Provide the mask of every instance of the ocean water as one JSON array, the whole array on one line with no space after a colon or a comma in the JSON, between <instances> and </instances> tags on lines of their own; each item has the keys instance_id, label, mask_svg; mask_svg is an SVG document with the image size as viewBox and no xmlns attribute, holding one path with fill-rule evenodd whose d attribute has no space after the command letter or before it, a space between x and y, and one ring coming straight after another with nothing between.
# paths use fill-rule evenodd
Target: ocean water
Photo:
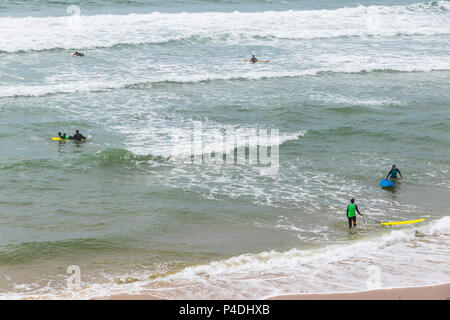
<instances>
[{"instance_id":1,"label":"ocean water","mask_svg":"<svg viewBox=\"0 0 450 320\"><path fill-rule=\"evenodd\" d=\"M85 299L127 293L145 293L168 299L191 298L207 299L248 298L259 299L281 294L347 292L381 288L418 286L450 282L450 1L423 2L396 0L356 1L199 0L193 1L31 1L0 1L0 299ZM270 141L271 156L278 149L279 167L275 174L266 174L262 164L201 164L190 160L220 149L224 131L280 132L278 141ZM345 211L350 199L354 197L362 213L375 220L390 221L426 218L425 223L387 228L359 216L357 232L349 232ZM378 184L395 162L405 178L394 190L382 190ZM77 128L89 138L83 143L51 141L58 131L72 134ZM80 266L81 288L67 288L68 266ZM203 152L191 142L196 123L203 128ZM242 62L253 54L269 63L255 65ZM247 152L261 147L263 142L249 138ZM86 53L84 58L70 56L75 49ZM227 152L239 152L233 146Z\"/></svg>"}]
</instances>

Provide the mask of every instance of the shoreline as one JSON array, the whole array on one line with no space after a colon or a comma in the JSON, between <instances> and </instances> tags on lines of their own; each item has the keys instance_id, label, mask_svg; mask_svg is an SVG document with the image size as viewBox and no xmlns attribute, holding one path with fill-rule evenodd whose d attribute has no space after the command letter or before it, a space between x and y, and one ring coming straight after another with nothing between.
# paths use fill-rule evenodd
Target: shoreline
<instances>
[{"instance_id":1,"label":"shoreline","mask_svg":"<svg viewBox=\"0 0 450 320\"><path fill-rule=\"evenodd\" d=\"M299 294L275 296L264 300L450 300L450 283L445 284L426 286L401 288L381 289L366 291L343 293L315 294ZM93 300L167 300L148 294L143 293L134 295L124 294L110 296L108 297L96 298Z\"/></svg>"},{"instance_id":2,"label":"shoreline","mask_svg":"<svg viewBox=\"0 0 450 320\"><path fill-rule=\"evenodd\" d=\"M450 300L450 283L437 285L414 287L399 288L381 289L365 291L344 293L316 294L304 294L284 295L268 298L268 300Z\"/></svg>"}]
</instances>

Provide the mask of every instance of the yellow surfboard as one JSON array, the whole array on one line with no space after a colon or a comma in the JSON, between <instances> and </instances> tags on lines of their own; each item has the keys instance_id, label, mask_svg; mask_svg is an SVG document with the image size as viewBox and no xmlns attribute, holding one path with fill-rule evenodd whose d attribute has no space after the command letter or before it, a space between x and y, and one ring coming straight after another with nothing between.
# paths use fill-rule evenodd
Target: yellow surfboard
<instances>
[{"instance_id":1,"label":"yellow surfboard","mask_svg":"<svg viewBox=\"0 0 450 320\"><path fill-rule=\"evenodd\" d=\"M63 139L59 137L52 137L52 140L57 141L76 141L78 140ZM83 139L80 141L84 141L87 139Z\"/></svg>"},{"instance_id":2,"label":"yellow surfboard","mask_svg":"<svg viewBox=\"0 0 450 320\"><path fill-rule=\"evenodd\" d=\"M410 224L425 221L425 219L423 218L421 219L407 221L389 222L381 222L381 225L390 226L395 225L399 225Z\"/></svg>"},{"instance_id":3,"label":"yellow surfboard","mask_svg":"<svg viewBox=\"0 0 450 320\"><path fill-rule=\"evenodd\" d=\"M270 60L266 60L264 61L260 60L255 63L268 63L269 61ZM252 63L252 61L250 60L244 60L244 62L247 62Z\"/></svg>"}]
</instances>

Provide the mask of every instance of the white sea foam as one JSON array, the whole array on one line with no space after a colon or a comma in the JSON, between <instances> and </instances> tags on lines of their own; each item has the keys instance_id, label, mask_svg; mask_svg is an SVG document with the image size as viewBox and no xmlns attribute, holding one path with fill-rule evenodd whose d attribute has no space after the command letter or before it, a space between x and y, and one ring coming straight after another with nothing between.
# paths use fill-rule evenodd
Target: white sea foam
<instances>
[{"instance_id":1,"label":"white sea foam","mask_svg":"<svg viewBox=\"0 0 450 320\"><path fill-rule=\"evenodd\" d=\"M175 299L224 299L228 298L249 299L259 299L277 295L301 293L324 293L364 291L369 289L368 284L373 266L380 271L380 279L379 288L391 288L432 285L450 282L450 272L448 268L450 257L448 250L450 242L450 216L446 216L438 220L424 225L405 228L397 228L382 235L342 244L328 246L318 249L306 249L296 248L284 252L268 251L255 254L249 253L227 259L185 268L179 272L148 281L150 274L129 274L138 281L122 284L116 283L117 275L109 275L110 281L102 284L83 284L82 288L75 292L67 289L55 290L52 286L36 289L33 284L21 286L26 289L21 292L0 295L1 299L21 299L25 298L46 299L87 299L95 297L105 297L117 294L136 294L145 293L162 298Z\"/></svg>"},{"instance_id":2,"label":"white sea foam","mask_svg":"<svg viewBox=\"0 0 450 320\"><path fill-rule=\"evenodd\" d=\"M146 78L115 81L108 80L100 81L80 81L65 83L54 83L42 85L12 85L0 87L0 98L5 97L13 97L32 96L37 97L52 94L61 94L81 92L103 91L109 89L141 87L146 85L148 86L155 83L171 82L186 83L194 83L217 80L223 80L223 81L240 79L253 80L258 80L268 78L297 77L297 76L314 75L319 72L328 70L309 69L311 70L285 71L279 71L239 72L215 74L211 73L180 74L149 76ZM430 71L428 68L423 71ZM356 69L355 72L361 71Z\"/></svg>"},{"instance_id":3,"label":"white sea foam","mask_svg":"<svg viewBox=\"0 0 450 320\"><path fill-rule=\"evenodd\" d=\"M247 43L256 37L290 39L306 39L363 36L430 35L450 34L450 16L447 11L450 6L448 1L403 6L362 6L332 10L285 11L281 12L272 11L247 13L238 12L224 13L213 12L199 13L183 13L169 14L156 12L148 14L79 16L36 18L32 17L20 18L0 18L0 29L2 33L0 40L0 51L11 52L30 50L44 50L58 48L69 49L73 48L84 49L99 47L109 47L120 44L160 43L185 39L203 39L216 41L243 42Z\"/></svg>"},{"instance_id":4,"label":"white sea foam","mask_svg":"<svg viewBox=\"0 0 450 320\"><path fill-rule=\"evenodd\" d=\"M151 86L152 84L169 82L182 83L195 83L209 81L254 80L309 76L327 72L334 73L355 73L379 71L385 70L401 72L428 72L438 70L450 70L450 59L433 59L429 57L428 61L415 61L401 60L381 61L368 65L363 61L358 62L354 61L348 62L337 67L331 65L319 68L294 70L271 70L211 73L197 73L193 74L185 73L167 75L167 74L150 75L147 77L111 80L112 79L96 80L88 80L60 83L37 84L29 85L19 84L0 86L0 98L11 97L37 97L55 94L66 94L82 92L88 92L103 91L112 89L129 88L138 88L144 86ZM381 102L374 102L378 104Z\"/></svg>"},{"instance_id":5,"label":"white sea foam","mask_svg":"<svg viewBox=\"0 0 450 320\"><path fill-rule=\"evenodd\" d=\"M340 245L333 245L320 249L308 250L294 249L284 252L273 251L256 254L246 254L200 266L189 267L178 273L158 281L170 286L173 290L154 290L167 298L188 297L191 289L204 286L204 291L190 298L199 298L205 295L217 298L261 298L280 294L295 293L318 293L360 291L367 290L368 266L377 266L381 272L381 287L386 288L427 285L450 282L448 245L450 241L450 217L447 216L425 226L397 229L378 237ZM189 284L183 288L173 289L180 282ZM351 284L349 280L349 272L351 276Z\"/></svg>"},{"instance_id":6,"label":"white sea foam","mask_svg":"<svg viewBox=\"0 0 450 320\"><path fill-rule=\"evenodd\" d=\"M179 123L177 127L169 127L162 125L156 125L156 131L154 125L146 126L140 129L136 128L131 128L127 126L119 127L118 130L125 134L129 133L134 138L128 142L128 149L135 154L144 155L151 153L155 153L154 143L159 141L156 155L168 158L178 159L183 158L216 152L228 154L232 152L236 148L247 146L251 148L255 148L259 146L265 146L270 147L276 144L281 145L286 142L292 140L297 140L305 134L305 130L293 133L280 132L278 141L256 136L250 136L248 141L237 139L236 144L224 144L222 139L228 135L228 139L237 135L239 129L245 134L253 130L257 135L263 131L270 135L270 128L237 128L229 126L222 127L216 123L206 122L203 128L203 133L202 140L196 142L191 139L194 135L194 131L193 122L186 121L183 123ZM199 143L203 144L203 148L193 148L193 143Z\"/></svg>"}]
</instances>

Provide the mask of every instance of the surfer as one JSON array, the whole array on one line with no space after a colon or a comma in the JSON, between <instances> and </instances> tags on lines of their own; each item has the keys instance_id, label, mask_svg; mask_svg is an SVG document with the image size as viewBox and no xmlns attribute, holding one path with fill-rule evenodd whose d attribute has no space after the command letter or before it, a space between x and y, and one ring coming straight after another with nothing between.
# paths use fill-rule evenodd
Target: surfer
<instances>
[{"instance_id":1,"label":"surfer","mask_svg":"<svg viewBox=\"0 0 450 320\"><path fill-rule=\"evenodd\" d=\"M359 215L363 216L360 212L357 205L353 203L356 201L353 199L351 199L351 203L347 208L347 216L349 224L349 229L353 228L352 227L352 220L353 222L353 227L356 228L356 211Z\"/></svg>"},{"instance_id":2,"label":"surfer","mask_svg":"<svg viewBox=\"0 0 450 320\"><path fill-rule=\"evenodd\" d=\"M252 55L252 58L250 60L251 63L255 63L259 61L258 60L255 56L256 55Z\"/></svg>"},{"instance_id":3,"label":"surfer","mask_svg":"<svg viewBox=\"0 0 450 320\"><path fill-rule=\"evenodd\" d=\"M66 136L66 133L62 134L60 133L62 132L58 132L58 136L59 138L65 140L63 139L67 139L70 138Z\"/></svg>"},{"instance_id":4,"label":"surfer","mask_svg":"<svg viewBox=\"0 0 450 320\"><path fill-rule=\"evenodd\" d=\"M72 55L72 56L76 56L83 57L84 55L84 54L77 51L75 51Z\"/></svg>"},{"instance_id":5,"label":"surfer","mask_svg":"<svg viewBox=\"0 0 450 320\"><path fill-rule=\"evenodd\" d=\"M396 165L395 164L394 164L389 172L386 177L386 179L390 178L392 180L397 181L397 172L400 176L401 179L402 177L400 170L396 167Z\"/></svg>"},{"instance_id":6,"label":"surfer","mask_svg":"<svg viewBox=\"0 0 450 320\"><path fill-rule=\"evenodd\" d=\"M68 138L71 140L81 141L87 138L78 132L80 131L77 128L75 135L74 135Z\"/></svg>"}]
</instances>

